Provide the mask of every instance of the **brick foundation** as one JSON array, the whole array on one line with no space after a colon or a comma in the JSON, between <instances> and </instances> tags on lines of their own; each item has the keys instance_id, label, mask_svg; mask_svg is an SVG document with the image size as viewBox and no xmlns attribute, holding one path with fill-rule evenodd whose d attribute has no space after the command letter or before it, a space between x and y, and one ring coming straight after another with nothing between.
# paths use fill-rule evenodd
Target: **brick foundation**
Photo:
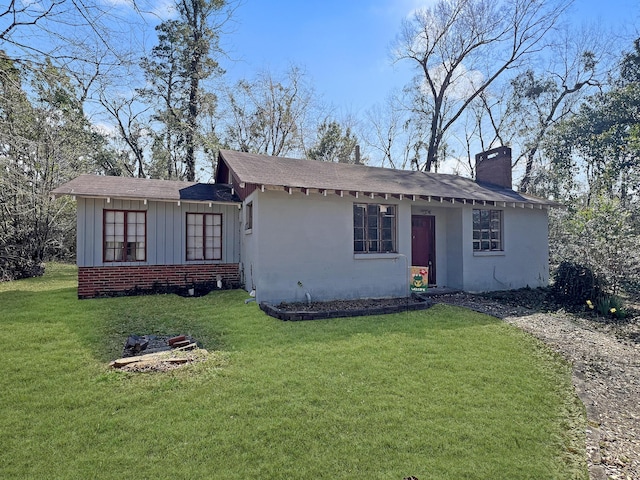
<instances>
[{"instance_id":1,"label":"brick foundation","mask_svg":"<svg viewBox=\"0 0 640 480\"><path fill-rule=\"evenodd\" d=\"M193 285L215 283L217 275L222 275L223 288L236 288L240 286L239 264L195 264L191 265L156 265L122 266L78 267L78 298L82 299L140 292L151 292L156 289L188 288Z\"/></svg>"}]
</instances>

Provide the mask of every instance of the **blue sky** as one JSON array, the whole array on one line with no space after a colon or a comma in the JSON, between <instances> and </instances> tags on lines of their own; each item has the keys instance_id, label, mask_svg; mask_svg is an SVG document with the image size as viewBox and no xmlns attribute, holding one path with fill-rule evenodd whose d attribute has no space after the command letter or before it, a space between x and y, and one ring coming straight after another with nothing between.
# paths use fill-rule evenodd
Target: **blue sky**
<instances>
[{"instance_id":1,"label":"blue sky","mask_svg":"<svg viewBox=\"0 0 640 480\"><path fill-rule=\"evenodd\" d=\"M286 0L275 2L266 2L262 0L246 0L236 13L236 30L230 39L234 56L241 60L228 65L229 76L267 68L274 72L281 72L293 63L305 69L318 90L328 102L347 110L357 110L364 105L369 105L372 99L382 97L397 83L399 78L406 78L408 67L401 65L392 65L388 48L398 32L402 19L415 5L411 0L359 0L355 1L329 0L322 2Z\"/></svg>"},{"instance_id":2,"label":"blue sky","mask_svg":"<svg viewBox=\"0 0 640 480\"><path fill-rule=\"evenodd\" d=\"M359 114L376 103L381 102L393 87L401 87L409 77L409 65L403 64L392 65L389 52L391 44L400 30L401 21L414 9L426 3L418 0L326 0L322 2L293 0L266 1L262 0L242 0L242 4L236 11L233 28L223 43L235 61L224 64L230 78L251 77L255 72L267 68L276 74L283 72L292 63L304 68L323 99L343 113ZM617 34L623 33L634 39L635 24L640 25L640 3L636 0L576 0L572 12L571 21L578 23L596 23ZM629 48L631 44L621 41L621 49Z\"/></svg>"}]
</instances>

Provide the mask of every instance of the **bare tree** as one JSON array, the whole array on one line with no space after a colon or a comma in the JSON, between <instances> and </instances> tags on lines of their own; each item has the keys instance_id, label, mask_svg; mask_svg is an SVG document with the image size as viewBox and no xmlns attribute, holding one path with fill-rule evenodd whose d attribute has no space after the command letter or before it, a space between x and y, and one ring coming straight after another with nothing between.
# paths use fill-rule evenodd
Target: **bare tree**
<instances>
[{"instance_id":1,"label":"bare tree","mask_svg":"<svg viewBox=\"0 0 640 480\"><path fill-rule=\"evenodd\" d=\"M126 151L133 155L133 160L120 162L129 176L136 176L140 178L144 178L146 165L145 154L152 140L149 129L145 127L145 122L144 118L146 110L139 110L136 105L139 99L135 95L130 97L114 97L102 91L100 98L102 106L115 122L116 129L118 137L123 141L126 146ZM123 158L130 157L128 153Z\"/></svg>"},{"instance_id":2,"label":"bare tree","mask_svg":"<svg viewBox=\"0 0 640 480\"><path fill-rule=\"evenodd\" d=\"M606 65L602 66L602 58L605 47L597 41L605 37L591 31L574 37L567 36L553 48L551 58L554 62L547 71L537 76L529 70L524 73L513 81L514 114L520 118L518 135L522 140L522 148L514 163L525 162L525 170L520 185L520 190L530 192L535 159L549 128L576 112L585 96L602 86L608 73Z\"/></svg>"},{"instance_id":3,"label":"bare tree","mask_svg":"<svg viewBox=\"0 0 640 480\"><path fill-rule=\"evenodd\" d=\"M425 161L419 167L428 172L436 165L442 152L445 135L478 97L509 70L521 66L523 61L546 46L546 37L556 25L572 0L540 1L536 0L440 0L432 7L416 11L410 20L405 21L395 49L395 57L399 60L407 59L415 63L419 73L413 86L415 97L415 113L424 119L428 128L427 152Z\"/></svg>"},{"instance_id":4,"label":"bare tree","mask_svg":"<svg viewBox=\"0 0 640 480\"><path fill-rule=\"evenodd\" d=\"M535 162L543 162L538 153L547 133L556 123L576 113L577 109L587 95L601 88L610 72L609 62L606 57L609 49L605 44L607 36L593 28L567 29L559 30L552 43L535 67L525 69L505 84L499 84L499 90L492 87L479 96L474 107L476 114L476 129L485 149L497 145L515 145L513 167L521 168L524 173L520 183L520 191L530 191Z\"/></svg>"},{"instance_id":5,"label":"bare tree","mask_svg":"<svg viewBox=\"0 0 640 480\"><path fill-rule=\"evenodd\" d=\"M128 50L124 42L118 41L118 36L131 26L132 21L118 16L118 9L107 3L98 1L46 0L35 2L29 2L10 0L5 7L0 7L0 49L16 61L32 60L39 64L42 58L47 58L59 67L68 67L72 64L93 63L92 57L85 54L98 44L101 51L107 52L114 57L113 62L122 61L120 49ZM134 0L130 5L135 11L139 11Z\"/></svg>"},{"instance_id":6,"label":"bare tree","mask_svg":"<svg viewBox=\"0 0 640 480\"><path fill-rule=\"evenodd\" d=\"M28 2L24 3L16 0L10 0L7 5L0 10L0 19L2 27L2 31L0 31L0 42L9 42L14 43L13 36L14 32L21 28L35 26L43 23L50 17L58 14L60 10L64 8L65 0L54 0L47 2L32 3Z\"/></svg>"},{"instance_id":7,"label":"bare tree","mask_svg":"<svg viewBox=\"0 0 640 480\"><path fill-rule=\"evenodd\" d=\"M314 90L308 83L302 70L298 67L292 66L280 79L268 71L261 72L252 80L243 79L227 90L226 98L228 122L226 128L226 142L238 150L276 156L285 156L294 152L299 153L304 150L304 141L308 133L309 114L315 107L316 102Z\"/></svg>"},{"instance_id":8,"label":"bare tree","mask_svg":"<svg viewBox=\"0 0 640 480\"><path fill-rule=\"evenodd\" d=\"M366 144L377 153L374 157L381 166L386 166L396 169L405 169L418 166L420 162L420 155L424 149L422 124L416 118L411 116L401 93L393 93L386 98L383 104L374 105L365 115L369 128L365 140Z\"/></svg>"}]
</instances>

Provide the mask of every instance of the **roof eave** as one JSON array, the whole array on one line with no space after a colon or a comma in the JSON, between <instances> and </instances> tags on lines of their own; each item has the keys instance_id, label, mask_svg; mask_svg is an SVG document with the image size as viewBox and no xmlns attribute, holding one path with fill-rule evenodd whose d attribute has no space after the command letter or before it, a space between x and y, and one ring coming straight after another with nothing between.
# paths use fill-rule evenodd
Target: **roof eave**
<instances>
[{"instance_id":1,"label":"roof eave","mask_svg":"<svg viewBox=\"0 0 640 480\"><path fill-rule=\"evenodd\" d=\"M142 201L146 204L151 201L155 202L170 203L200 204L241 205L242 201L235 201L231 200L227 201L213 200L198 200L192 199L170 198L144 197L114 195L98 194L88 194L68 192L60 192L52 191L52 196L54 200L58 197L63 196L71 196L74 201L77 198L95 199L106 200L108 204L114 199L126 201Z\"/></svg>"},{"instance_id":2,"label":"roof eave","mask_svg":"<svg viewBox=\"0 0 640 480\"><path fill-rule=\"evenodd\" d=\"M307 195L311 193L317 193L327 197L328 192L341 196L351 196L358 199L381 199L388 200L393 198L401 200L422 201L437 203L464 204L484 206L499 206L506 207L510 206L515 208L546 209L554 207L561 207L558 203L547 201L533 201L525 199L485 199L477 197L429 195L422 193L401 193L392 191L386 192L376 192L364 190L357 190L345 188L327 188L320 186L313 187L296 185L251 183L251 185L255 185L259 191L263 192L267 190L276 191L283 191L290 194L297 193L301 193Z\"/></svg>"}]
</instances>

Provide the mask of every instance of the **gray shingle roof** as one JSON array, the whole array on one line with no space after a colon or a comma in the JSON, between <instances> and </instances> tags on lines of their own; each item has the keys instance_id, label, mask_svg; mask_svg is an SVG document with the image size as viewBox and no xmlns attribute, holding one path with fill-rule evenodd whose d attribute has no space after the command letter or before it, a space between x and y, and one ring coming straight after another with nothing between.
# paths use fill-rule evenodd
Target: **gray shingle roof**
<instances>
[{"instance_id":1,"label":"gray shingle roof","mask_svg":"<svg viewBox=\"0 0 640 480\"><path fill-rule=\"evenodd\" d=\"M73 195L81 197L102 197L164 201L211 202L239 203L239 198L232 193L231 186L223 184L213 184L177 181L146 179L128 177L102 176L83 174L53 190L52 195Z\"/></svg>"},{"instance_id":2,"label":"gray shingle roof","mask_svg":"<svg viewBox=\"0 0 640 480\"><path fill-rule=\"evenodd\" d=\"M480 184L468 178L455 175L431 173L347 164L331 163L312 160L304 160L222 150L219 158L228 165L238 183L288 188L298 188L395 195L412 196L428 196L450 200L501 202L513 202L522 204L556 206L555 202L489 184Z\"/></svg>"}]
</instances>

